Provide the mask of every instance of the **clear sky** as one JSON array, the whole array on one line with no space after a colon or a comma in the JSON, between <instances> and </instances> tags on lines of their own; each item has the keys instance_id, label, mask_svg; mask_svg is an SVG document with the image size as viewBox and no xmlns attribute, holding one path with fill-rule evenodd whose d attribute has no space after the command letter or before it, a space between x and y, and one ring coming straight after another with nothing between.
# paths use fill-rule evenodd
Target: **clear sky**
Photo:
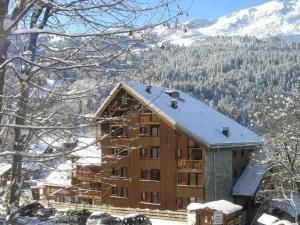
<instances>
[{"instance_id":1,"label":"clear sky","mask_svg":"<svg viewBox=\"0 0 300 225\"><path fill-rule=\"evenodd\" d=\"M185 7L184 8L188 7L188 4L192 4L191 9L190 7L188 18L186 19L205 18L217 18L231 13L243 9L259 5L267 2L271 0L181 0L181 4Z\"/></svg>"}]
</instances>

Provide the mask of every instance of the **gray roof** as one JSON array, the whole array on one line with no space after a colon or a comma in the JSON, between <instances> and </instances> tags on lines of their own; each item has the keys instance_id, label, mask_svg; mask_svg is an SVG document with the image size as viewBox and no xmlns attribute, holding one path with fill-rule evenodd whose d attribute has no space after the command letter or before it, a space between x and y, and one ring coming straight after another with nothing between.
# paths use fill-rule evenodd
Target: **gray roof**
<instances>
[{"instance_id":1,"label":"gray roof","mask_svg":"<svg viewBox=\"0 0 300 225\"><path fill-rule=\"evenodd\" d=\"M266 172L270 167L270 165L262 163L256 160L251 160L239 178L235 184L232 189L232 195L237 196L244 196L253 197L255 194L262 180L264 175Z\"/></svg>"},{"instance_id":2,"label":"gray roof","mask_svg":"<svg viewBox=\"0 0 300 225\"><path fill-rule=\"evenodd\" d=\"M171 100L175 100L167 92L173 91L173 89L157 86L153 86L150 94L146 90L146 86L140 83L132 82L121 82L112 92L109 96L113 96L113 92L117 92L122 87L130 93L137 97L147 106L155 112L166 119L177 128L210 147L216 147L249 146L256 146L262 144L263 139L258 135L240 124L208 106L202 102L178 90L176 90L180 95L180 97L176 99L178 107L175 109L171 107ZM229 127L229 136L223 135L223 127ZM96 114L98 114L103 107L107 107L105 102Z\"/></svg>"}]
</instances>

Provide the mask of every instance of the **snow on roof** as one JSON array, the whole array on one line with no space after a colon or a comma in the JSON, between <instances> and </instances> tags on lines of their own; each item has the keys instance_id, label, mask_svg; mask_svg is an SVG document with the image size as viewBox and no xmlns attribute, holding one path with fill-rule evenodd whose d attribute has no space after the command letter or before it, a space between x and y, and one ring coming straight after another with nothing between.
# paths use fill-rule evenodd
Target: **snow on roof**
<instances>
[{"instance_id":1,"label":"snow on roof","mask_svg":"<svg viewBox=\"0 0 300 225\"><path fill-rule=\"evenodd\" d=\"M292 194L288 194L288 192L286 195L289 199L284 198L280 199L273 199L270 203L271 206L275 208L277 208L287 213L293 217L294 217L296 213L299 215L300 215L300 210L296 210L296 209L300 209L300 195L297 193L293 192Z\"/></svg>"},{"instance_id":2,"label":"snow on roof","mask_svg":"<svg viewBox=\"0 0 300 225\"><path fill-rule=\"evenodd\" d=\"M3 163L1 163L0 166L0 176L1 176L11 168L11 164Z\"/></svg>"},{"instance_id":3,"label":"snow on roof","mask_svg":"<svg viewBox=\"0 0 300 225\"><path fill-rule=\"evenodd\" d=\"M296 223L293 223L289 221L285 220L281 220L272 224L273 225L296 225Z\"/></svg>"},{"instance_id":4,"label":"snow on roof","mask_svg":"<svg viewBox=\"0 0 300 225\"><path fill-rule=\"evenodd\" d=\"M284 220L279 220L278 222L271 224L274 225L298 225L295 223L291 223L290 221Z\"/></svg>"},{"instance_id":5,"label":"snow on roof","mask_svg":"<svg viewBox=\"0 0 300 225\"><path fill-rule=\"evenodd\" d=\"M79 158L76 162L76 164L81 165L95 165L100 166L101 164L101 151L99 147L95 145L96 140L94 139L96 138L79 138L78 141L78 143L72 154L72 156L80 157Z\"/></svg>"},{"instance_id":6,"label":"snow on roof","mask_svg":"<svg viewBox=\"0 0 300 225\"><path fill-rule=\"evenodd\" d=\"M242 206L235 204L225 200L217 200L219 201L208 202L203 204L201 203L191 203L187 206L187 210L190 211L194 211L199 209L203 209L207 207L216 210L221 211L225 214L230 214L234 212L238 211L242 209Z\"/></svg>"},{"instance_id":7,"label":"snow on roof","mask_svg":"<svg viewBox=\"0 0 300 225\"><path fill-rule=\"evenodd\" d=\"M67 161L59 165L54 171L50 173L43 183L46 185L50 185L57 186L67 187L71 185L71 180L72 164L70 160L67 160Z\"/></svg>"},{"instance_id":8,"label":"snow on roof","mask_svg":"<svg viewBox=\"0 0 300 225\"><path fill-rule=\"evenodd\" d=\"M250 130L224 115L185 93L177 90L180 96L177 100L177 108L175 109L170 106L173 98L167 93L175 90L173 89L163 87L153 86L150 93L147 92L145 85L133 82L129 82L122 82L115 88L107 99L97 112L97 115L102 109L103 111L109 101L108 99L113 96L113 93L117 91L122 87L130 93L134 95L151 109L159 114L180 130L186 132L194 138L202 142L211 147L238 146L254 146L262 144L262 138ZM229 135L227 136L223 134L223 127L229 128Z\"/></svg>"},{"instance_id":9,"label":"snow on roof","mask_svg":"<svg viewBox=\"0 0 300 225\"><path fill-rule=\"evenodd\" d=\"M272 225L273 223L278 221L279 219L277 217L263 213L262 216L259 217L257 221L259 223L265 225Z\"/></svg>"},{"instance_id":10,"label":"snow on roof","mask_svg":"<svg viewBox=\"0 0 300 225\"><path fill-rule=\"evenodd\" d=\"M232 195L237 196L254 196L262 180L264 175L266 172L270 167L268 164L259 162L260 161L255 160L251 160L241 175L236 182L232 189Z\"/></svg>"}]
</instances>

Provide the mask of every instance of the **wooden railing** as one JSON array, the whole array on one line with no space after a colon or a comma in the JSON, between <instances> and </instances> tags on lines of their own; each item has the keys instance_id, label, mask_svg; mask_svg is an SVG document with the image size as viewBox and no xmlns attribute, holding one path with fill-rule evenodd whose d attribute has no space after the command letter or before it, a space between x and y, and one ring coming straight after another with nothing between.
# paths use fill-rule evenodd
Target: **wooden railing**
<instances>
[{"instance_id":1,"label":"wooden railing","mask_svg":"<svg viewBox=\"0 0 300 225\"><path fill-rule=\"evenodd\" d=\"M75 177L77 180L92 181L101 181L101 173L86 172L82 172L78 171L75 173Z\"/></svg>"},{"instance_id":2,"label":"wooden railing","mask_svg":"<svg viewBox=\"0 0 300 225\"><path fill-rule=\"evenodd\" d=\"M141 114L139 117L139 121L141 124L145 124L158 123L159 121L159 119L157 115L156 114L152 114L151 113L147 114Z\"/></svg>"},{"instance_id":3,"label":"wooden railing","mask_svg":"<svg viewBox=\"0 0 300 225\"><path fill-rule=\"evenodd\" d=\"M177 165L179 170L183 170L194 171L204 172L204 160L185 160L181 159L180 161L179 159Z\"/></svg>"},{"instance_id":4,"label":"wooden railing","mask_svg":"<svg viewBox=\"0 0 300 225\"><path fill-rule=\"evenodd\" d=\"M84 189L79 189L78 192L77 191L79 197L83 197L100 198L101 196L101 191L96 190Z\"/></svg>"}]
</instances>

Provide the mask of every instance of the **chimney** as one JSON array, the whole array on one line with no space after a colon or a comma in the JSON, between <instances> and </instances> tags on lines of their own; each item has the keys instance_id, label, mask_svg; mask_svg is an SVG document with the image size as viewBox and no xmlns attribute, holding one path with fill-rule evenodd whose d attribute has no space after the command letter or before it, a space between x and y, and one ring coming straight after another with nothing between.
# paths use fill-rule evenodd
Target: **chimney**
<instances>
[{"instance_id":1,"label":"chimney","mask_svg":"<svg viewBox=\"0 0 300 225\"><path fill-rule=\"evenodd\" d=\"M151 93L152 86L151 85L147 85L146 88L146 92Z\"/></svg>"},{"instance_id":2,"label":"chimney","mask_svg":"<svg viewBox=\"0 0 300 225\"><path fill-rule=\"evenodd\" d=\"M227 137L229 137L229 127L223 127L223 129L222 133Z\"/></svg>"},{"instance_id":3,"label":"chimney","mask_svg":"<svg viewBox=\"0 0 300 225\"><path fill-rule=\"evenodd\" d=\"M171 107L175 109L178 107L177 102L177 100L176 99L172 99L171 102Z\"/></svg>"}]
</instances>

